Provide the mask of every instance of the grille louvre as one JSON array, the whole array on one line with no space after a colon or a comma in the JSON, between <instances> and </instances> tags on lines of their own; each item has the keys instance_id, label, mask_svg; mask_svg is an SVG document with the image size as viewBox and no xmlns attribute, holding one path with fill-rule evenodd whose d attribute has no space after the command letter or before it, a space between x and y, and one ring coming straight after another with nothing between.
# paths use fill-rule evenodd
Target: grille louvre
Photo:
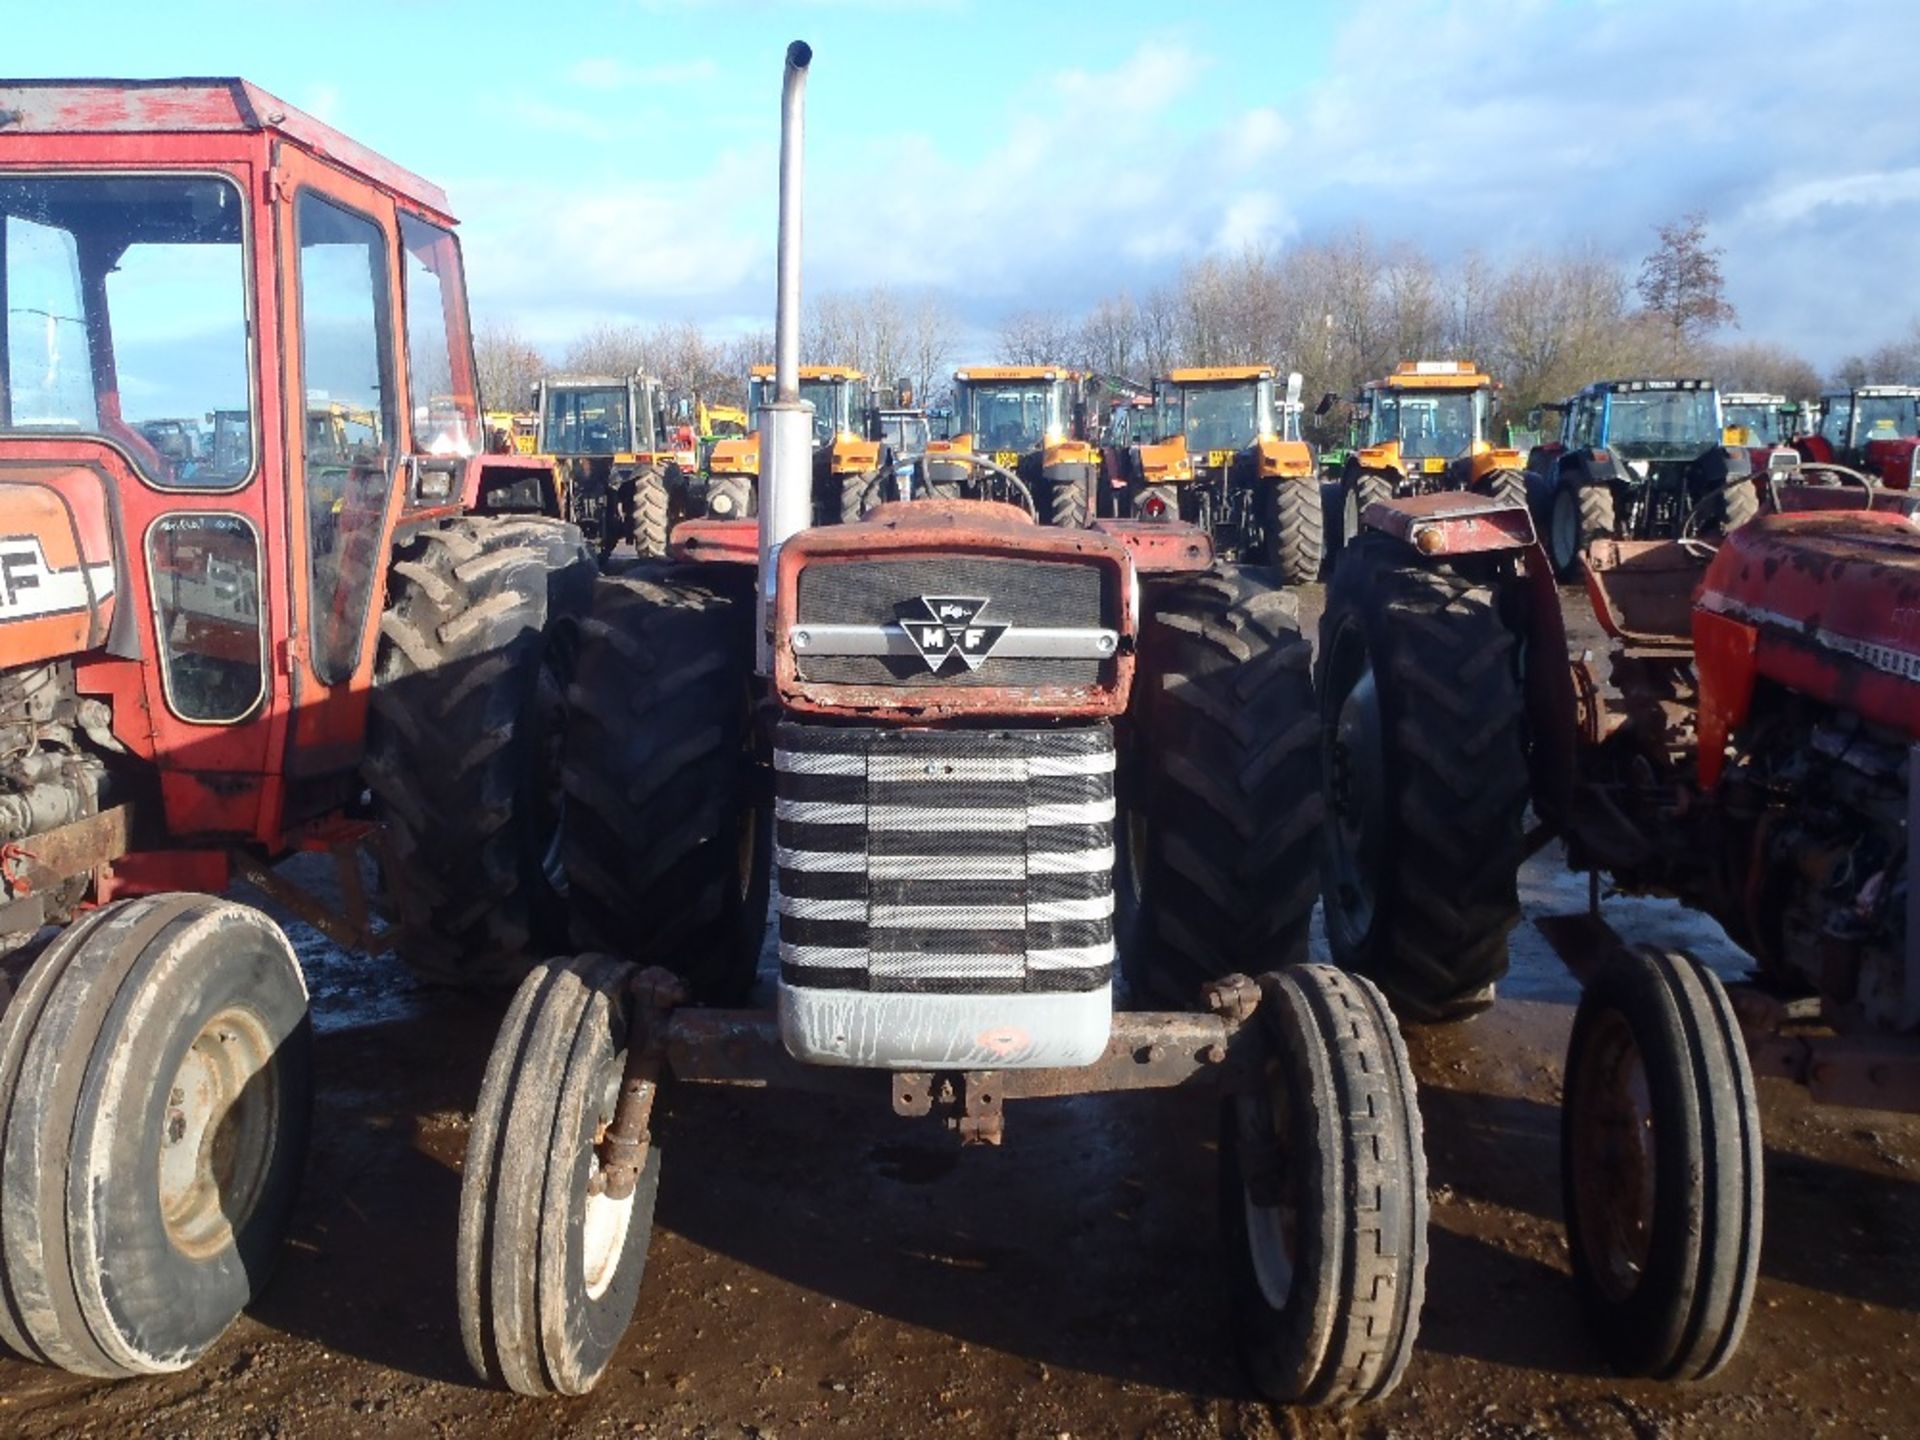
<instances>
[{"instance_id":1,"label":"grille louvre","mask_svg":"<svg viewBox=\"0 0 1920 1440\"><path fill-rule=\"evenodd\" d=\"M1113 960L1113 739L1107 725L1048 731L917 731L809 726L786 721L776 732L775 830L782 977L791 986L925 994L1078 993L1108 986Z\"/></svg>"}]
</instances>

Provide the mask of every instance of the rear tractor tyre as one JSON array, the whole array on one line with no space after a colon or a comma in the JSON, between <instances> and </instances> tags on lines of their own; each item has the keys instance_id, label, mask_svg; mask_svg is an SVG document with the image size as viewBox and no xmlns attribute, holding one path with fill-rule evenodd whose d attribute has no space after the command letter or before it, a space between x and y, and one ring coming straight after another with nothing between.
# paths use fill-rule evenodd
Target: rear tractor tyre
<instances>
[{"instance_id":1,"label":"rear tractor tyre","mask_svg":"<svg viewBox=\"0 0 1920 1440\"><path fill-rule=\"evenodd\" d=\"M1221 1199L1222 1227L1231 1248L1232 1288L1238 1344L1256 1388L1274 1402L1342 1409L1384 1397L1400 1382L1413 1351L1424 1292L1429 1211L1422 1129L1414 1080L1401 1034L1381 994L1366 979L1323 965L1300 965L1260 978L1261 1000L1255 1019L1267 1040L1267 1064L1253 1093L1232 1097L1223 1104Z\"/></svg>"},{"instance_id":2,"label":"rear tractor tyre","mask_svg":"<svg viewBox=\"0 0 1920 1440\"><path fill-rule=\"evenodd\" d=\"M766 766L755 753L751 721L754 606L750 590L725 593L706 581L671 572L664 576L612 575L598 580L567 696L566 810L561 852L570 888L574 939L580 948L612 953L680 973L703 1001L736 1004L753 984L767 916L771 860L770 786Z\"/></svg>"},{"instance_id":3,"label":"rear tractor tyre","mask_svg":"<svg viewBox=\"0 0 1920 1440\"><path fill-rule=\"evenodd\" d=\"M1685 955L1640 949L1618 952L1581 995L1569 1044L1562 1111L1562 1178L1574 1279L1609 1362L1622 1373L1664 1379L1701 1379L1718 1371L1738 1348L1753 1298L1762 1231L1762 1143L1753 1076L1729 998L1713 974Z\"/></svg>"},{"instance_id":4,"label":"rear tractor tyre","mask_svg":"<svg viewBox=\"0 0 1920 1440\"><path fill-rule=\"evenodd\" d=\"M586 610L596 567L576 527L541 517L465 517L419 533L402 548L392 568L375 669L364 776L386 836L385 890L394 909L400 959L431 983L470 986L510 985L533 960L565 944L565 905L556 849L560 807L558 737L571 624Z\"/></svg>"},{"instance_id":5,"label":"rear tractor tyre","mask_svg":"<svg viewBox=\"0 0 1920 1440\"><path fill-rule=\"evenodd\" d=\"M1137 1005L1150 1000L1189 1007L1206 982L1237 970L1249 956L1276 967L1303 959L1316 891L1315 850L1322 809L1311 678L1311 646L1298 630L1296 598L1259 569L1218 565L1212 572L1150 593L1134 692L1135 717L1123 785L1119 918L1121 964Z\"/></svg>"},{"instance_id":6,"label":"rear tractor tyre","mask_svg":"<svg viewBox=\"0 0 1920 1440\"><path fill-rule=\"evenodd\" d=\"M198 894L168 894L112 904L84 915L37 957L0 1022L0 1339L20 1355L103 1378L184 1370L212 1346L265 1284L285 1235L304 1160L311 1096L311 1036L306 985L287 938L269 918L251 908Z\"/></svg>"},{"instance_id":7,"label":"rear tractor tyre","mask_svg":"<svg viewBox=\"0 0 1920 1440\"><path fill-rule=\"evenodd\" d=\"M650 1242L661 1164L660 1146L650 1143L633 1192L618 1200L604 1191L596 1142L611 1122L622 1088L628 1048L631 966L602 955L552 961L530 973L516 995L491 1052L470 1132L459 1208L457 1298L463 1343L476 1374L523 1395L585 1394L599 1381L635 1313Z\"/></svg>"},{"instance_id":8,"label":"rear tractor tyre","mask_svg":"<svg viewBox=\"0 0 1920 1440\"><path fill-rule=\"evenodd\" d=\"M1352 547L1332 582L1322 623L1318 687L1328 816L1321 859L1325 925L1335 962L1376 980L1407 1019L1448 1020L1484 1007L1507 963L1507 935L1519 918L1517 876L1523 852L1522 820L1529 793L1517 641L1499 615L1496 592L1445 566L1423 563L1396 539L1366 534Z\"/></svg>"},{"instance_id":9,"label":"rear tractor tyre","mask_svg":"<svg viewBox=\"0 0 1920 1440\"><path fill-rule=\"evenodd\" d=\"M1265 533L1267 563L1277 572L1284 583L1291 585L1308 584L1319 578L1325 557L1324 506L1317 479L1265 481L1262 499L1262 520Z\"/></svg>"},{"instance_id":10,"label":"rear tractor tyre","mask_svg":"<svg viewBox=\"0 0 1920 1440\"><path fill-rule=\"evenodd\" d=\"M707 492L707 512L710 517L717 520L736 520L754 517L757 513L752 482L744 475L725 475L711 480Z\"/></svg>"},{"instance_id":11,"label":"rear tractor tyre","mask_svg":"<svg viewBox=\"0 0 1920 1440\"><path fill-rule=\"evenodd\" d=\"M837 478L839 523L850 524L862 520L867 512L869 492L878 497L879 493L876 483L883 472L877 468L871 471Z\"/></svg>"}]
</instances>

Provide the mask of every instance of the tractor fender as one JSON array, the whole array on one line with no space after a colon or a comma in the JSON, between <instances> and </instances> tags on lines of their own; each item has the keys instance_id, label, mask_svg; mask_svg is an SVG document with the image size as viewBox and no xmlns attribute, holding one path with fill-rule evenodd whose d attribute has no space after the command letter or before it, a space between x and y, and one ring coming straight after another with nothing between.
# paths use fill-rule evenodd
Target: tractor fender
<instances>
[{"instance_id":1,"label":"tractor fender","mask_svg":"<svg viewBox=\"0 0 1920 1440\"><path fill-rule=\"evenodd\" d=\"M1257 474L1261 480L1305 480L1315 478L1317 472L1313 454L1307 443L1303 441L1267 438L1257 441L1254 448L1257 459Z\"/></svg>"},{"instance_id":2,"label":"tractor fender","mask_svg":"<svg viewBox=\"0 0 1920 1440\"><path fill-rule=\"evenodd\" d=\"M710 452L706 468L710 475L730 474L757 477L760 469L760 448L759 437L756 433L742 437L723 439L716 442Z\"/></svg>"},{"instance_id":3,"label":"tractor fender","mask_svg":"<svg viewBox=\"0 0 1920 1440\"><path fill-rule=\"evenodd\" d=\"M490 453L469 457L461 486L460 507L468 513L528 513L560 518L564 491L557 464L551 457ZM431 503L424 494L409 498ZM421 474L431 473L429 466L420 466Z\"/></svg>"},{"instance_id":4,"label":"tractor fender","mask_svg":"<svg viewBox=\"0 0 1920 1440\"><path fill-rule=\"evenodd\" d=\"M1526 506L1504 503L1473 491L1436 491L1403 498L1375 501L1361 515L1361 527L1393 537L1428 558L1522 552L1538 548L1533 518Z\"/></svg>"},{"instance_id":5,"label":"tractor fender","mask_svg":"<svg viewBox=\"0 0 1920 1440\"><path fill-rule=\"evenodd\" d=\"M107 644L116 611L120 569L115 557L111 502L100 474L82 465L13 472L0 484L0 645L9 666L37 663L98 649Z\"/></svg>"}]
</instances>

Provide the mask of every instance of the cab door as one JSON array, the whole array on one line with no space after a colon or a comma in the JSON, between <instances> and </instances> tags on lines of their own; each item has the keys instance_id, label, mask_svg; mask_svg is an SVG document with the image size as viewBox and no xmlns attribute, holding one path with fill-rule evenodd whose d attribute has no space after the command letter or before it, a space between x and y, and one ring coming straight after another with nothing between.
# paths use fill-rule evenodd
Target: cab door
<instances>
[{"instance_id":1,"label":"cab door","mask_svg":"<svg viewBox=\"0 0 1920 1440\"><path fill-rule=\"evenodd\" d=\"M287 773L295 782L333 775L349 785L361 754L378 612L395 501L403 396L399 382L397 237L393 205L382 193L289 146L281 146L274 171L286 330L283 363L287 377L284 438L289 470L290 557L294 626L286 651L294 708ZM313 807L337 801L336 786L307 787ZM290 810L305 809L298 794L290 796Z\"/></svg>"}]
</instances>

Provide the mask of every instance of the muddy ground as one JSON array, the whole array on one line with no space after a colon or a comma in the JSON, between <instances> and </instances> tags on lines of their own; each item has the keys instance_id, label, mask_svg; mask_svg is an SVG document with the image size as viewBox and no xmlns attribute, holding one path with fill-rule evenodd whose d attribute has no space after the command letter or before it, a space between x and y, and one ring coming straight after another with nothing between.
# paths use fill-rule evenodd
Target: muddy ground
<instances>
[{"instance_id":1,"label":"muddy ground","mask_svg":"<svg viewBox=\"0 0 1920 1440\"><path fill-rule=\"evenodd\" d=\"M1573 989L1529 922L1515 935L1514 970L1492 1010L1463 1026L1410 1033L1432 1168L1432 1257L1418 1354L1399 1392L1345 1419L1274 1412L1252 1398L1233 1361L1222 1295L1210 1108L1186 1096L1034 1102L1010 1110L1004 1148L958 1151L940 1134L860 1104L682 1086L674 1100L653 1252L634 1329L598 1392L577 1401L533 1402L477 1388L461 1355L452 1290L455 1211L467 1120L500 1006L414 990L390 965L349 956L291 924L313 979L320 1073L314 1149L289 1249L269 1290L199 1368L178 1377L106 1385L0 1359L0 1434L16 1436L663 1436L1352 1437L1906 1436L1920 1432L1920 1118L1814 1108L1791 1086L1761 1082L1768 1151L1763 1282L1743 1350L1722 1377L1695 1387L1620 1382L1600 1369L1570 1289L1558 1198L1556 1101ZM1670 905L1617 901L1609 913L1632 937L1692 948L1732 973L1741 960L1714 927ZM1582 907L1586 888L1547 853L1527 867L1523 894L1530 917Z\"/></svg>"}]
</instances>

